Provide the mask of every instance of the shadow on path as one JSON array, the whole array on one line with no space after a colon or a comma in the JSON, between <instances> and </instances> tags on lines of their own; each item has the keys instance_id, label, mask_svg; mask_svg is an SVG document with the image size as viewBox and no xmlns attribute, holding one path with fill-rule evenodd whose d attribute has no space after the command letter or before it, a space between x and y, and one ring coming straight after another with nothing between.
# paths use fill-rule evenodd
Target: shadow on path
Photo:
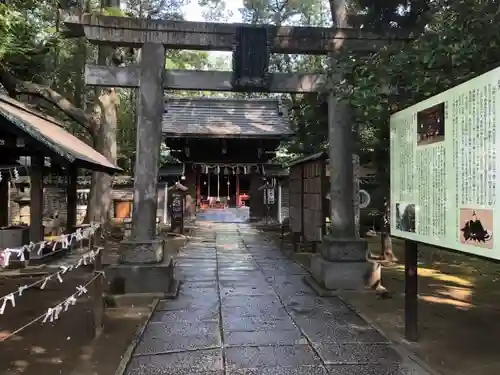
<instances>
[{"instance_id":1,"label":"shadow on path","mask_svg":"<svg viewBox=\"0 0 500 375\"><path fill-rule=\"evenodd\" d=\"M337 298L319 298L301 279L307 273L301 266L287 259L266 235L246 224L236 224L236 220L244 216L232 210L208 210L198 220L194 236L179 254L176 267L177 277L183 282L178 300L161 300L126 370L127 375L185 374L194 375L280 374L311 375L333 374L338 375L428 375L410 359L402 359L387 340Z\"/></svg>"}]
</instances>

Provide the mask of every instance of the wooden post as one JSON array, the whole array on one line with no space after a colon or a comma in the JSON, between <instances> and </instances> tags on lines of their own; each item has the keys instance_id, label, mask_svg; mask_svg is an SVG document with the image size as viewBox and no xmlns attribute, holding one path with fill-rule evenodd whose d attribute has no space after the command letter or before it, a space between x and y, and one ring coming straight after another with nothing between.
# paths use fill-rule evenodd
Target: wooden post
<instances>
[{"instance_id":1,"label":"wooden post","mask_svg":"<svg viewBox=\"0 0 500 375\"><path fill-rule=\"evenodd\" d=\"M72 233L75 229L76 224L77 220L77 182L78 168L72 164L68 166L67 175L67 216L66 233Z\"/></svg>"},{"instance_id":2,"label":"wooden post","mask_svg":"<svg viewBox=\"0 0 500 375\"><path fill-rule=\"evenodd\" d=\"M164 199L163 216L163 223L166 225L168 221L168 184L166 181L164 189Z\"/></svg>"},{"instance_id":3,"label":"wooden post","mask_svg":"<svg viewBox=\"0 0 500 375\"><path fill-rule=\"evenodd\" d=\"M44 207L43 202L43 179L44 157L40 153L35 155L31 156L30 174L30 240L36 243L40 241L44 238L43 221L43 211Z\"/></svg>"},{"instance_id":4,"label":"wooden post","mask_svg":"<svg viewBox=\"0 0 500 375\"><path fill-rule=\"evenodd\" d=\"M406 240L405 243L405 338L409 341L415 342L418 341L418 245L416 241Z\"/></svg>"},{"instance_id":5,"label":"wooden post","mask_svg":"<svg viewBox=\"0 0 500 375\"><path fill-rule=\"evenodd\" d=\"M7 173L3 173L2 178L0 182L0 227L5 227L9 225L9 198L10 200L9 193L9 177Z\"/></svg>"},{"instance_id":6,"label":"wooden post","mask_svg":"<svg viewBox=\"0 0 500 375\"><path fill-rule=\"evenodd\" d=\"M200 207L201 203L201 175L200 170L201 169L197 168L195 174L196 172L196 203L197 207Z\"/></svg>"},{"instance_id":7,"label":"wooden post","mask_svg":"<svg viewBox=\"0 0 500 375\"><path fill-rule=\"evenodd\" d=\"M93 302L93 312L94 334L94 339L100 336L103 330L104 316L104 300L103 296L104 286L104 278L101 274L93 283L93 294L92 298ZM96 256L94 267L94 278L98 273L102 272L102 248Z\"/></svg>"},{"instance_id":8,"label":"wooden post","mask_svg":"<svg viewBox=\"0 0 500 375\"><path fill-rule=\"evenodd\" d=\"M304 228L304 199L305 195L304 191L305 185L305 164L300 165L301 171L301 200L301 223L300 240L301 242L305 242Z\"/></svg>"},{"instance_id":9,"label":"wooden post","mask_svg":"<svg viewBox=\"0 0 500 375\"><path fill-rule=\"evenodd\" d=\"M321 210L322 214L321 241L325 236L327 231L326 220L329 214L329 202L327 198L328 186L328 179L326 175L327 159L323 158L320 162L320 180L321 178L320 187L320 198Z\"/></svg>"},{"instance_id":10,"label":"wooden post","mask_svg":"<svg viewBox=\"0 0 500 375\"><path fill-rule=\"evenodd\" d=\"M210 179L210 172L208 169L207 174L207 196L209 203L209 208L211 208L211 202L210 195L211 197L210 184L211 180Z\"/></svg>"},{"instance_id":11,"label":"wooden post","mask_svg":"<svg viewBox=\"0 0 500 375\"><path fill-rule=\"evenodd\" d=\"M240 207L241 206L240 197L240 185L239 174L236 174L235 177L235 188L236 192L235 203L236 207Z\"/></svg>"}]
</instances>

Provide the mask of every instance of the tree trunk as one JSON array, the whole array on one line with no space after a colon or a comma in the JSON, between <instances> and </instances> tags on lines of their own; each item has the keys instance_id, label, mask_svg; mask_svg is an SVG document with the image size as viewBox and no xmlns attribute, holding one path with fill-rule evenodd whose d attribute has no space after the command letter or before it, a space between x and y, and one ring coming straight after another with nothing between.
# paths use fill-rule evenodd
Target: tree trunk
<instances>
[{"instance_id":1,"label":"tree trunk","mask_svg":"<svg viewBox=\"0 0 500 375\"><path fill-rule=\"evenodd\" d=\"M96 89L97 102L94 109L95 116L99 116L100 121L100 125L96 141L94 144L95 149L106 157L106 159L116 165L117 159L117 112L119 103L119 99L115 89ZM84 220L86 222L94 222L105 223L109 222L111 215L110 211L112 204L112 176L101 172L93 172L90 188L87 210L87 214ZM106 65L108 58L115 52L112 47L105 46L99 47L98 58L98 65ZM120 0L101 0L101 8L114 7L120 8Z\"/></svg>"},{"instance_id":2,"label":"tree trunk","mask_svg":"<svg viewBox=\"0 0 500 375\"><path fill-rule=\"evenodd\" d=\"M116 164L117 154L117 110L119 103L119 99L114 89L109 89L97 98L100 109L100 127L99 132L95 146L97 151L101 153L111 162ZM110 212L112 200L112 176L101 172L94 172L92 178L92 183L90 188L88 217L90 222L107 222L110 218Z\"/></svg>"}]
</instances>

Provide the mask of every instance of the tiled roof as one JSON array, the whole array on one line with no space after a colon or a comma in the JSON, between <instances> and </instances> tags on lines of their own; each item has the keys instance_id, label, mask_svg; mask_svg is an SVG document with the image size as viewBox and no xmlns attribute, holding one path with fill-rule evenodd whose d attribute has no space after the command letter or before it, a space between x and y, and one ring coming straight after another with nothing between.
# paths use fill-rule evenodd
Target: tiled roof
<instances>
[{"instance_id":1,"label":"tiled roof","mask_svg":"<svg viewBox=\"0 0 500 375\"><path fill-rule=\"evenodd\" d=\"M107 160L107 158L88 145L64 129L57 121L34 110L26 106L22 103L6 96L0 94L0 117L6 119L8 123L14 125L27 136L42 144L52 152L61 157L70 163L77 163L86 168L108 172L114 172L121 171L121 169Z\"/></svg>"},{"instance_id":2,"label":"tiled roof","mask_svg":"<svg viewBox=\"0 0 500 375\"><path fill-rule=\"evenodd\" d=\"M235 99L213 98L168 98L163 117L163 133L169 136L178 136L247 137L269 137L280 138L292 134L286 109L277 99Z\"/></svg>"}]
</instances>

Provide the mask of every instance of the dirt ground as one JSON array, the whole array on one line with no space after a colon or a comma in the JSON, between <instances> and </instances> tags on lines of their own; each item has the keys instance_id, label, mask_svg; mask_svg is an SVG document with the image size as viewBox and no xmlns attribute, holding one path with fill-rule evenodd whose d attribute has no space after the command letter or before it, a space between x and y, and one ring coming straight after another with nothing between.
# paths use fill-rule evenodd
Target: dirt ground
<instances>
[{"instance_id":1,"label":"dirt ground","mask_svg":"<svg viewBox=\"0 0 500 375\"><path fill-rule=\"evenodd\" d=\"M151 312L153 306L147 301L135 300L131 303L120 303L118 307L107 308L104 324L104 331L98 339L94 339L93 316L90 295L79 297L76 305L61 314L60 319L53 323L36 323L14 336L0 343L0 375L113 375L129 345ZM49 282L43 291L34 288L23 292L23 296L16 299L16 307L7 306L4 315L0 315L0 338L23 326L75 292L78 285L82 285L92 278L91 270L81 268L67 273L62 284L55 280ZM0 297L16 290L19 286L29 284L39 279L41 275L31 279L23 278L3 278L0 273ZM107 258L115 261L119 240L111 240L106 243L103 261ZM167 245L171 251L176 251L185 244L186 237L168 237Z\"/></svg>"},{"instance_id":2,"label":"dirt ground","mask_svg":"<svg viewBox=\"0 0 500 375\"><path fill-rule=\"evenodd\" d=\"M22 374L27 375L53 375L57 374L74 375L112 375L119 364L122 356L139 328L149 315L151 307L124 307L107 310L102 334L96 341L93 337L93 320L90 299L86 296L78 299L77 304L61 314L60 319L53 323L36 323L9 339L0 343L0 375ZM74 270L64 278L64 283L60 284L57 280L49 282L44 290L33 289L24 292L22 297L17 298L15 308L8 306L4 315L0 316L0 337L4 337L14 330L24 325L76 291L76 286L83 284L92 277L89 272ZM2 296L20 286L35 280L20 279L0 279L0 295Z\"/></svg>"},{"instance_id":3,"label":"dirt ground","mask_svg":"<svg viewBox=\"0 0 500 375\"><path fill-rule=\"evenodd\" d=\"M497 345L500 332L500 265L480 259L472 258L459 253L448 252L428 246L419 246L419 317L420 339L418 343L407 344L404 339L404 250L402 241L393 240L394 251L399 260L398 264L383 269L383 284L392 292L392 298L385 300L378 299L373 292L344 294L344 299L376 324L394 341L401 342L411 351L443 375L500 375L500 359ZM369 239L371 253L380 253L380 241L377 237ZM309 256L300 253L293 255L295 259L307 267Z\"/></svg>"},{"instance_id":4,"label":"dirt ground","mask_svg":"<svg viewBox=\"0 0 500 375\"><path fill-rule=\"evenodd\" d=\"M497 343L500 336L500 288L500 265L480 259L472 258L462 254L443 251L427 246L419 246L419 309L420 339L418 344L410 344L406 346L418 356L444 375L493 375L500 374L500 360ZM394 294L392 299L380 300L371 295L352 295L346 296L347 301L366 315L378 325L392 338L396 340L403 338L404 324L403 318L404 306L404 251L402 241L394 240L394 251L399 260L399 264L383 269L383 284ZM379 239L374 239L370 245L372 252L380 251Z\"/></svg>"}]
</instances>

